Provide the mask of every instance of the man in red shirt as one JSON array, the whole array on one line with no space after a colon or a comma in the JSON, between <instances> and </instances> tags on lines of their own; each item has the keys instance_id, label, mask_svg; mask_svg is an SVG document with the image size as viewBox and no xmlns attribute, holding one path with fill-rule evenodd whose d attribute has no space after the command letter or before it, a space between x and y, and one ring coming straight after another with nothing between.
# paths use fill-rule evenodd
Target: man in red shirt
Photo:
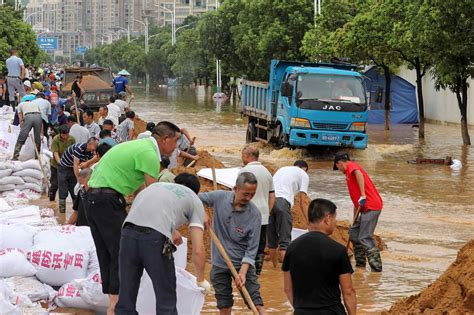
<instances>
[{"instance_id":1,"label":"man in red shirt","mask_svg":"<svg viewBox=\"0 0 474 315\"><path fill-rule=\"evenodd\" d=\"M382 263L380 254L373 236L383 205L383 201L374 184L363 168L355 162L351 161L348 154L344 152L336 153L334 160L334 170L339 170L346 175L347 184L350 196L354 206L354 212L360 207L360 217L349 231L349 238L353 244L356 267L361 267L365 268L367 259L373 272L382 272Z\"/></svg>"}]
</instances>

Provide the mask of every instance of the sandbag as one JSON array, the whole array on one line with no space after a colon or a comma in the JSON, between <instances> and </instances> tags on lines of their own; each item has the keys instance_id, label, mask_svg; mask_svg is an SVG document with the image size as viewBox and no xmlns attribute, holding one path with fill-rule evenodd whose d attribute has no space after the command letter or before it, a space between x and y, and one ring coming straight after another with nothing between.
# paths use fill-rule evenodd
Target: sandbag
<instances>
[{"instance_id":1,"label":"sandbag","mask_svg":"<svg viewBox=\"0 0 474 315\"><path fill-rule=\"evenodd\" d=\"M109 303L109 299L108 295L104 294L102 291L101 279L100 272L95 272L87 277L86 279L82 279L74 280L73 283L79 291L82 298L89 306L89 308L97 312L106 313Z\"/></svg>"},{"instance_id":2,"label":"sandbag","mask_svg":"<svg viewBox=\"0 0 474 315\"><path fill-rule=\"evenodd\" d=\"M34 245L52 245L61 248L72 248L81 249L85 251L91 250L95 246L89 226L82 226L78 227L71 225L64 225L57 227L37 233L34 238Z\"/></svg>"},{"instance_id":3,"label":"sandbag","mask_svg":"<svg viewBox=\"0 0 474 315\"><path fill-rule=\"evenodd\" d=\"M203 306L205 296L202 289L197 286L195 277L184 269L176 266L176 276L177 284L176 288L177 298L177 306L178 314L191 315L199 315ZM145 271L142 277L137 300L137 311L141 314L155 314L156 310L156 301L153 286L150 278Z\"/></svg>"},{"instance_id":4,"label":"sandbag","mask_svg":"<svg viewBox=\"0 0 474 315\"><path fill-rule=\"evenodd\" d=\"M23 251L15 248L9 248L5 249L0 249L0 278L6 278L18 276L27 277L35 276L36 270L32 265L27 259Z\"/></svg>"},{"instance_id":5,"label":"sandbag","mask_svg":"<svg viewBox=\"0 0 474 315\"><path fill-rule=\"evenodd\" d=\"M0 212L12 211L11 210L13 209L7 202L4 198L0 198Z\"/></svg>"},{"instance_id":6,"label":"sandbag","mask_svg":"<svg viewBox=\"0 0 474 315\"><path fill-rule=\"evenodd\" d=\"M41 300L48 301L50 295L48 290L52 290L52 288L48 289L47 286L39 281L34 277L14 277L5 279L5 281L13 291L14 293L19 295L23 294L27 296L32 302L36 302Z\"/></svg>"},{"instance_id":7,"label":"sandbag","mask_svg":"<svg viewBox=\"0 0 474 315\"><path fill-rule=\"evenodd\" d=\"M40 214L38 206L24 206L26 207L19 208L12 211L0 213L0 223L11 224L19 223L28 224L34 224L40 222L41 220Z\"/></svg>"},{"instance_id":8,"label":"sandbag","mask_svg":"<svg viewBox=\"0 0 474 315\"><path fill-rule=\"evenodd\" d=\"M25 183L33 183L39 185L43 184L42 183L42 180L37 178L28 176L25 176L21 178L23 179Z\"/></svg>"},{"instance_id":9,"label":"sandbag","mask_svg":"<svg viewBox=\"0 0 474 315\"><path fill-rule=\"evenodd\" d=\"M3 178L11 175L13 171L14 170L8 169L0 169L0 178Z\"/></svg>"},{"instance_id":10,"label":"sandbag","mask_svg":"<svg viewBox=\"0 0 474 315\"><path fill-rule=\"evenodd\" d=\"M8 225L0 224L0 249L9 248L16 248L20 249L26 253L30 250L33 245L33 237L37 231L37 229L31 226L23 224L16 224Z\"/></svg>"},{"instance_id":11,"label":"sandbag","mask_svg":"<svg viewBox=\"0 0 474 315\"><path fill-rule=\"evenodd\" d=\"M23 161L22 164L21 163L23 169L35 169L41 171L41 167L40 165L39 160L33 159L31 160Z\"/></svg>"},{"instance_id":12,"label":"sandbag","mask_svg":"<svg viewBox=\"0 0 474 315\"><path fill-rule=\"evenodd\" d=\"M7 185L11 184L16 185L22 185L26 182L20 177L16 176L6 176L8 177L0 178L0 185Z\"/></svg>"},{"instance_id":13,"label":"sandbag","mask_svg":"<svg viewBox=\"0 0 474 315\"><path fill-rule=\"evenodd\" d=\"M16 302L16 295L11 289L5 281L1 280L0 281L0 314L20 314L18 308L14 303Z\"/></svg>"},{"instance_id":14,"label":"sandbag","mask_svg":"<svg viewBox=\"0 0 474 315\"><path fill-rule=\"evenodd\" d=\"M24 189L30 190L37 193L41 193L42 191L42 186L35 183L24 183L23 187L24 188L20 190L26 190Z\"/></svg>"},{"instance_id":15,"label":"sandbag","mask_svg":"<svg viewBox=\"0 0 474 315\"><path fill-rule=\"evenodd\" d=\"M87 270L87 276L93 275L96 273L100 273L100 266L98 260L97 253L95 247L89 251L89 255L90 259L89 260L89 264Z\"/></svg>"},{"instance_id":16,"label":"sandbag","mask_svg":"<svg viewBox=\"0 0 474 315\"><path fill-rule=\"evenodd\" d=\"M188 248L187 243L188 245L188 239L184 237L182 237L183 242L181 245L177 246L177 250L173 253L175 265L184 269L186 268L187 264L187 256Z\"/></svg>"},{"instance_id":17,"label":"sandbag","mask_svg":"<svg viewBox=\"0 0 474 315\"><path fill-rule=\"evenodd\" d=\"M44 244L46 245L35 245L28 253L28 258L31 264L37 269L36 276L40 281L52 286L61 286L75 279L85 278L89 261L89 255L87 251L75 249L66 249Z\"/></svg>"},{"instance_id":18,"label":"sandbag","mask_svg":"<svg viewBox=\"0 0 474 315\"><path fill-rule=\"evenodd\" d=\"M13 184L9 184L7 185L0 185L0 192L13 190L15 189L15 185Z\"/></svg>"},{"instance_id":19,"label":"sandbag","mask_svg":"<svg viewBox=\"0 0 474 315\"><path fill-rule=\"evenodd\" d=\"M85 309L89 309L90 306L82 299L79 290L71 283L67 283L60 288L55 298L54 297L54 302L57 306L67 308L67 307L74 308Z\"/></svg>"},{"instance_id":20,"label":"sandbag","mask_svg":"<svg viewBox=\"0 0 474 315\"><path fill-rule=\"evenodd\" d=\"M41 180L42 178L43 180L43 175L41 171L40 170L32 169L22 169L22 170L14 172L12 175L13 176L17 176L24 177L28 176L29 177L33 177Z\"/></svg>"},{"instance_id":21,"label":"sandbag","mask_svg":"<svg viewBox=\"0 0 474 315\"><path fill-rule=\"evenodd\" d=\"M7 169L11 169L13 172L17 172L22 170L22 162L18 161L13 161L11 160L6 162L5 161L4 165Z\"/></svg>"}]
</instances>

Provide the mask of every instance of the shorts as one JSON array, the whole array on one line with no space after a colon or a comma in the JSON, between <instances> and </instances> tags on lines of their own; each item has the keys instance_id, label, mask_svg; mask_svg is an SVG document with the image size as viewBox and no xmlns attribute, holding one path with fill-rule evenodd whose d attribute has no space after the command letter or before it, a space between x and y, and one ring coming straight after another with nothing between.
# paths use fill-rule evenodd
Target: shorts
<instances>
[{"instance_id":1,"label":"shorts","mask_svg":"<svg viewBox=\"0 0 474 315\"><path fill-rule=\"evenodd\" d=\"M285 199L277 196L274 206L271 211L269 219L269 223L267 227L267 247L271 249L275 249L279 247L280 250L286 250L289 245L291 241L292 221L291 204Z\"/></svg>"},{"instance_id":2,"label":"shorts","mask_svg":"<svg viewBox=\"0 0 474 315\"><path fill-rule=\"evenodd\" d=\"M215 291L215 296L217 303L217 309L231 308L233 305L232 284L233 278L230 269L218 267L213 265L211 269L210 278ZM257 306L263 306L263 301L260 295L260 285L256 274L255 267L251 266L250 267L247 272L245 286L253 302ZM236 268L238 272L240 270Z\"/></svg>"}]
</instances>

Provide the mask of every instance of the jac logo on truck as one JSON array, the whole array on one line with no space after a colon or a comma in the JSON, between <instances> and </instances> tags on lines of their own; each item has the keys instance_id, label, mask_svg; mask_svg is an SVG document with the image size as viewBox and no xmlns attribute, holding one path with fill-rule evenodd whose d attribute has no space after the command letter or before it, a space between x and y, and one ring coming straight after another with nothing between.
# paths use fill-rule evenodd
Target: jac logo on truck
<instances>
[{"instance_id":1,"label":"jac logo on truck","mask_svg":"<svg viewBox=\"0 0 474 315\"><path fill-rule=\"evenodd\" d=\"M324 110L335 110L340 111L342 109L341 106L325 105L321 108Z\"/></svg>"}]
</instances>

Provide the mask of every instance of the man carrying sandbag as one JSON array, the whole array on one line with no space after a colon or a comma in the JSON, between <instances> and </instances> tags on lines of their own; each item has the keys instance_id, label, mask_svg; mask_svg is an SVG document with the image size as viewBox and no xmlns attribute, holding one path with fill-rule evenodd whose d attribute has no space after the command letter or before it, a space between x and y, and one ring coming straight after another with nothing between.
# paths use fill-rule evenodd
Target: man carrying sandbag
<instances>
[{"instance_id":1,"label":"man carrying sandbag","mask_svg":"<svg viewBox=\"0 0 474 315\"><path fill-rule=\"evenodd\" d=\"M98 161L98 157L94 154L97 147L97 141L95 138L91 138L85 143L78 143L70 146L63 154L60 160L58 167L59 200L59 209L60 213L65 213L66 207L66 199L69 193L74 201L75 198L74 189L77 183L77 179L79 174L79 170L89 167Z\"/></svg>"},{"instance_id":2,"label":"man carrying sandbag","mask_svg":"<svg viewBox=\"0 0 474 315\"><path fill-rule=\"evenodd\" d=\"M58 128L59 134L53 138L51 146L51 150L53 154L53 158L51 159L50 166L51 173L50 182L49 197L50 201L54 201L58 190L58 165L64 152L66 151L68 147L72 145L76 142L73 136L69 135L69 129L67 125L63 125Z\"/></svg>"},{"instance_id":3,"label":"man carrying sandbag","mask_svg":"<svg viewBox=\"0 0 474 315\"><path fill-rule=\"evenodd\" d=\"M146 270L153 284L156 300L156 314L177 314L176 279L173 253L176 249L175 245L180 245L182 241L180 235L174 232L182 225L189 223L193 254L192 258L197 274L197 285L207 290L211 287L204 277L205 261L205 254L203 237L205 217L204 209L201 200L197 197L200 187L199 179L194 175L186 173L182 173L175 178L175 183L156 183L147 187L138 194L125 221L121 236L119 261L120 269L120 281L126 285L120 286L119 300L115 310L116 315L125 315L138 314L136 310L136 302L143 270Z\"/></svg>"},{"instance_id":4,"label":"man carrying sandbag","mask_svg":"<svg viewBox=\"0 0 474 315\"><path fill-rule=\"evenodd\" d=\"M127 142L115 146L105 154L95 168L89 181L88 202L88 218L98 257L101 273L103 293L109 295L110 302L107 314L114 314L115 306L118 300L119 288L119 273L118 262L121 232L123 223L127 215L125 210L126 204L124 197L134 193L144 185L148 186L156 182L160 171L160 155L170 155L176 147L180 134L180 129L172 123L164 121L155 126L151 137Z\"/></svg>"},{"instance_id":5,"label":"man carrying sandbag","mask_svg":"<svg viewBox=\"0 0 474 315\"><path fill-rule=\"evenodd\" d=\"M20 132L15 146L12 160L18 160L22 146L24 145L32 128L34 132L34 136L35 144L39 153L41 149L41 133L42 123L41 112L38 104L31 102L37 98L33 95L27 95L22 98L21 102L18 107L18 115L20 127Z\"/></svg>"}]
</instances>

